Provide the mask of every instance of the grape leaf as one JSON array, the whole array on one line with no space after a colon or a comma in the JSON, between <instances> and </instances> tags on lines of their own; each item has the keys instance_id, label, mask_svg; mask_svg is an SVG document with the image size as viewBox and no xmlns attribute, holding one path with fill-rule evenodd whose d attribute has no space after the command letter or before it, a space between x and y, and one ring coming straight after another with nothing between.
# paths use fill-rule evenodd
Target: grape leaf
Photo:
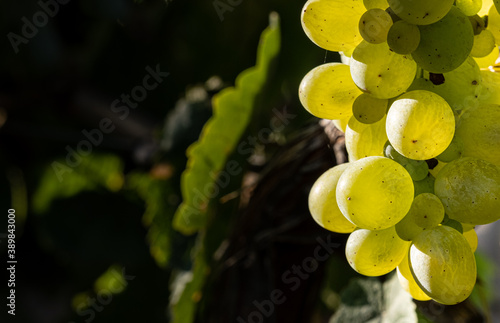
<instances>
[{"instance_id":1,"label":"grape leaf","mask_svg":"<svg viewBox=\"0 0 500 323\"><path fill-rule=\"evenodd\" d=\"M280 38L279 17L274 12L270 17L270 26L262 33L258 49L256 65L244 71L237 77L235 86L225 89L214 96L213 101L214 114L204 126L199 140L190 146L187 151L188 163L181 180L181 187L183 202L179 207L174 217L173 225L175 229L185 234L192 234L205 227L208 220L209 203L217 188L215 182L218 174L224 167L230 154L234 151L241 137L245 131L251 119L259 95L265 88L272 64L280 51Z\"/></svg>"}]
</instances>

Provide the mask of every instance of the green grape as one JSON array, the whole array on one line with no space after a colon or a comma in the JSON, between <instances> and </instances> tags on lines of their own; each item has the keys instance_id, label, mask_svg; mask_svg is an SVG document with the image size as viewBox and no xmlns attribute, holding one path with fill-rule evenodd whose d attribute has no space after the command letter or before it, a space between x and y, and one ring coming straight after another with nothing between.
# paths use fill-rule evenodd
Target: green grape
<instances>
[{"instance_id":1,"label":"green grape","mask_svg":"<svg viewBox=\"0 0 500 323\"><path fill-rule=\"evenodd\" d=\"M384 10L389 7L387 0L363 0L364 5L367 10L373 9L376 8L384 9Z\"/></svg>"},{"instance_id":2,"label":"green grape","mask_svg":"<svg viewBox=\"0 0 500 323\"><path fill-rule=\"evenodd\" d=\"M370 124L374 123L383 119L387 110L388 104L388 99L378 99L371 96L368 94L364 93L357 97L353 104L353 116L360 122L366 124Z\"/></svg>"},{"instance_id":3,"label":"green grape","mask_svg":"<svg viewBox=\"0 0 500 323\"><path fill-rule=\"evenodd\" d=\"M418 25L427 25L432 24L443 18L449 12L452 7L454 0L442 0L438 1L434 0L421 0L417 1L413 0L387 0L392 10L402 19L410 23Z\"/></svg>"},{"instance_id":4,"label":"green grape","mask_svg":"<svg viewBox=\"0 0 500 323\"><path fill-rule=\"evenodd\" d=\"M416 238L419 234L425 230L424 228L418 226L415 222L413 216L410 214L411 210L402 220L395 225L395 228L398 235L402 240L407 241L411 241Z\"/></svg>"},{"instance_id":5,"label":"green grape","mask_svg":"<svg viewBox=\"0 0 500 323\"><path fill-rule=\"evenodd\" d=\"M374 156L361 159L353 163L342 175L337 185L337 203L342 213L346 218L359 227L372 230L381 230L395 225L404 217L410 208L414 193L413 183L409 174L402 166L390 159L378 156Z\"/></svg>"},{"instance_id":6,"label":"green grape","mask_svg":"<svg viewBox=\"0 0 500 323\"><path fill-rule=\"evenodd\" d=\"M362 38L359 33L358 26L359 19L366 10L361 0L308 0L304 6L302 12L301 19L303 30L312 42L324 49L332 51L345 51L354 48L361 42Z\"/></svg>"},{"instance_id":7,"label":"green grape","mask_svg":"<svg viewBox=\"0 0 500 323\"><path fill-rule=\"evenodd\" d=\"M418 181L414 181L414 195L415 197L421 194L426 193L434 193L434 184L435 180L434 176L429 173L425 179Z\"/></svg>"},{"instance_id":8,"label":"green grape","mask_svg":"<svg viewBox=\"0 0 500 323\"><path fill-rule=\"evenodd\" d=\"M500 53L499 48L498 46L495 46L492 51L491 53L484 57L480 58L475 57L474 59L479 67L481 69L486 68L486 69L490 67L491 66L495 65L495 63L498 58Z\"/></svg>"},{"instance_id":9,"label":"green grape","mask_svg":"<svg viewBox=\"0 0 500 323\"><path fill-rule=\"evenodd\" d=\"M475 15L481 10L482 4L482 0L456 0L455 3L456 7L462 11L466 16L471 16Z\"/></svg>"},{"instance_id":10,"label":"green grape","mask_svg":"<svg viewBox=\"0 0 500 323\"><path fill-rule=\"evenodd\" d=\"M352 117L351 118L346 129L345 136L346 148L350 161L355 161L370 156L383 156L383 148L384 144L387 140L387 136L385 130L385 118L372 124L366 124L360 123L356 118Z\"/></svg>"},{"instance_id":11,"label":"green grape","mask_svg":"<svg viewBox=\"0 0 500 323\"><path fill-rule=\"evenodd\" d=\"M346 258L353 269L359 273L368 276L380 276L388 273L395 269L401 261L408 249L409 243L400 239L397 235L393 226L383 230L374 231L363 229L358 229L351 233L346 244Z\"/></svg>"},{"instance_id":12,"label":"green grape","mask_svg":"<svg viewBox=\"0 0 500 323\"><path fill-rule=\"evenodd\" d=\"M352 116L352 105L357 96L362 93L353 82L351 78L349 66L339 63L328 63L316 67L309 72L302 80L299 88L299 97L302 104L308 112L317 117L327 119L343 119Z\"/></svg>"},{"instance_id":13,"label":"green grape","mask_svg":"<svg viewBox=\"0 0 500 323\"><path fill-rule=\"evenodd\" d=\"M444 208L440 200L436 195L429 193L424 193L415 197L410 210L409 213L413 218L416 224L420 227L427 229L431 228L438 225L443 221L445 212L444 213Z\"/></svg>"},{"instance_id":14,"label":"green grape","mask_svg":"<svg viewBox=\"0 0 500 323\"><path fill-rule=\"evenodd\" d=\"M374 44L378 44L387 41L387 34L392 24L392 18L385 10L377 8L369 10L363 14L359 21L359 29L360 33L364 40L370 43Z\"/></svg>"},{"instance_id":15,"label":"green grape","mask_svg":"<svg viewBox=\"0 0 500 323\"><path fill-rule=\"evenodd\" d=\"M447 164L439 173L436 178L434 190L436 195L440 198L445 208L446 213L450 218L460 222L475 225L492 223L500 218L500 170L495 165L481 159L470 157L465 157L453 161Z\"/></svg>"},{"instance_id":16,"label":"green grape","mask_svg":"<svg viewBox=\"0 0 500 323\"><path fill-rule=\"evenodd\" d=\"M479 92L479 98L482 105L487 104L500 104L500 73L494 72L487 70L481 70L482 82L482 87Z\"/></svg>"},{"instance_id":17,"label":"green grape","mask_svg":"<svg viewBox=\"0 0 500 323\"><path fill-rule=\"evenodd\" d=\"M459 137L455 136L450 144L446 150L435 158L439 160L446 163L448 163L463 156L463 143L461 139Z\"/></svg>"},{"instance_id":18,"label":"green grape","mask_svg":"<svg viewBox=\"0 0 500 323\"><path fill-rule=\"evenodd\" d=\"M402 55L411 53L416 50L420 42L420 32L419 28L415 25L406 22L401 20L394 23L390 28L387 35L387 42L390 48L395 52Z\"/></svg>"},{"instance_id":19,"label":"green grape","mask_svg":"<svg viewBox=\"0 0 500 323\"><path fill-rule=\"evenodd\" d=\"M470 56L466 61L453 71L443 74L444 78L444 83L439 85L435 85L428 81L424 84L425 81L415 81L410 88L415 90L419 88L425 90L429 90L439 95L446 100L453 110L457 111L466 109L471 106L477 105L481 98L479 98L478 94L482 86L482 77L481 72L477 64ZM427 79L431 76L426 71L424 75Z\"/></svg>"},{"instance_id":20,"label":"green grape","mask_svg":"<svg viewBox=\"0 0 500 323\"><path fill-rule=\"evenodd\" d=\"M497 12L500 13L500 0L493 0L494 6Z\"/></svg>"},{"instance_id":21,"label":"green grape","mask_svg":"<svg viewBox=\"0 0 500 323\"><path fill-rule=\"evenodd\" d=\"M416 160L425 160L433 158L442 153L452 141L455 129L455 118L452 110L446 101L438 95L428 91L422 90L407 92L407 93L399 97L391 106L387 115L386 128L387 135L391 144L399 153L408 158Z\"/></svg>"},{"instance_id":22,"label":"green grape","mask_svg":"<svg viewBox=\"0 0 500 323\"><path fill-rule=\"evenodd\" d=\"M475 257L465 237L457 231L446 226L437 226L430 229L426 230L416 237L411 246L409 254L410 266L412 274L420 288L429 296L436 301L443 304L450 305L457 304L465 300L470 294L475 284L477 275Z\"/></svg>"},{"instance_id":23,"label":"green grape","mask_svg":"<svg viewBox=\"0 0 500 323\"><path fill-rule=\"evenodd\" d=\"M373 97L381 99L388 99L401 94L411 85L415 76L417 67L416 63L408 56L400 55L390 50L388 43L373 44L363 41L354 49L350 62L350 67L353 81L361 90L372 95Z\"/></svg>"},{"instance_id":24,"label":"green grape","mask_svg":"<svg viewBox=\"0 0 500 323\"><path fill-rule=\"evenodd\" d=\"M338 180L342 174L350 165L348 164L341 164L330 169L320 176L313 185L309 194L308 203L310 212L313 218L319 225L328 230L339 233L349 233L353 232L356 226L350 222L343 216L336 203L336 188Z\"/></svg>"},{"instance_id":25,"label":"green grape","mask_svg":"<svg viewBox=\"0 0 500 323\"><path fill-rule=\"evenodd\" d=\"M463 147L463 156L470 157L476 157L494 164L500 167L500 105L492 104L483 104L469 109L463 113L457 124L456 133L456 137L461 140Z\"/></svg>"},{"instance_id":26,"label":"green grape","mask_svg":"<svg viewBox=\"0 0 500 323\"><path fill-rule=\"evenodd\" d=\"M478 35L474 35L474 42L473 47L470 54L473 57L485 57L493 51L495 47L495 38L490 30L484 30Z\"/></svg>"},{"instance_id":27,"label":"green grape","mask_svg":"<svg viewBox=\"0 0 500 323\"><path fill-rule=\"evenodd\" d=\"M416 282L411 273L408 256L410 251L406 251L403 259L399 265L398 264L397 271L398 279L400 283L404 290L408 292L414 299L422 301L427 301L431 299L428 295L423 292Z\"/></svg>"},{"instance_id":28,"label":"green grape","mask_svg":"<svg viewBox=\"0 0 500 323\"><path fill-rule=\"evenodd\" d=\"M488 14L488 23L487 30L491 31L494 36L496 41L495 42L496 44L500 44L500 15L494 6L492 6Z\"/></svg>"},{"instance_id":29,"label":"green grape","mask_svg":"<svg viewBox=\"0 0 500 323\"><path fill-rule=\"evenodd\" d=\"M478 237L476 231L473 229L472 229L468 231L464 231L463 235L466 239L468 243L471 248L472 252L474 252L477 250L478 242Z\"/></svg>"},{"instance_id":30,"label":"green grape","mask_svg":"<svg viewBox=\"0 0 500 323\"><path fill-rule=\"evenodd\" d=\"M413 181L419 181L424 179L428 175L429 171L428 164L424 161L420 161L409 159L397 152L391 144L387 141L384 147L384 156L385 156L394 160L404 167L408 172L412 178Z\"/></svg>"},{"instance_id":31,"label":"green grape","mask_svg":"<svg viewBox=\"0 0 500 323\"><path fill-rule=\"evenodd\" d=\"M434 73L444 73L449 72L460 66L466 60L470 53L473 46L474 36L472 26L466 16L456 7L452 7L448 14L440 21L431 25L419 26L421 35L421 39L419 45L416 50L412 53L412 57L419 66L428 71ZM431 1L438 3L436 0Z\"/></svg>"}]
</instances>

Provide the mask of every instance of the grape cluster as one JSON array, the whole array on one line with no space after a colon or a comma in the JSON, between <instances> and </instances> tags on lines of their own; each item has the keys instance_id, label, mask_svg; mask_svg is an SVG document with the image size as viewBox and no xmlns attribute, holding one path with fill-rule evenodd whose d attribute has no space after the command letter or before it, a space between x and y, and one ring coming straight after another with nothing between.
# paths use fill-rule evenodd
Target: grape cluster
<instances>
[{"instance_id":1,"label":"grape cluster","mask_svg":"<svg viewBox=\"0 0 500 323\"><path fill-rule=\"evenodd\" d=\"M314 184L309 195L309 209L315 221L330 231L350 234L346 246L346 257L352 268L363 275L379 277L396 269L401 285L417 300L434 300L443 304L456 304L465 300L474 288L477 273L474 252L478 244L474 226L491 223L500 219L500 74L495 71L495 62L499 55L500 33L500 16L493 0L308 0L303 8L301 18L303 30L313 43L326 50L339 52L342 63L326 63L311 70L302 80L298 92L303 107L314 116L332 120L345 134L349 163L338 165L325 172Z\"/></svg>"}]
</instances>

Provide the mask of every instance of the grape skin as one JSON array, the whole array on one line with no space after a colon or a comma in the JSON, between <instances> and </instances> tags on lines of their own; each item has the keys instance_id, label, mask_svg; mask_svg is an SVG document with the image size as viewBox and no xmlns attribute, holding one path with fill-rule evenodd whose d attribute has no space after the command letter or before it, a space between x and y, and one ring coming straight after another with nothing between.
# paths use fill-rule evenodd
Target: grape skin
<instances>
[{"instance_id":1,"label":"grape skin","mask_svg":"<svg viewBox=\"0 0 500 323\"><path fill-rule=\"evenodd\" d=\"M469 244L464 236L454 229L446 226L438 226L424 231L412 242L409 255L411 272L417 283L422 290L436 301L443 304L450 305L458 304L466 299L471 293L476 281L476 264L474 255Z\"/></svg>"},{"instance_id":2,"label":"grape skin","mask_svg":"<svg viewBox=\"0 0 500 323\"><path fill-rule=\"evenodd\" d=\"M409 243L400 239L396 233L394 227L390 227L383 230L375 231L363 229L358 229L351 233L346 244L346 256L349 263L355 271L366 276L380 276L388 273L395 269L400 263L408 249Z\"/></svg>"},{"instance_id":3,"label":"grape skin","mask_svg":"<svg viewBox=\"0 0 500 323\"><path fill-rule=\"evenodd\" d=\"M400 165L394 161L385 157L373 156L361 159L355 162L342 174L337 185L337 203L342 213L347 219L361 228L372 230L381 230L395 225L406 215L412 204L414 192L413 182L407 171Z\"/></svg>"},{"instance_id":4,"label":"grape skin","mask_svg":"<svg viewBox=\"0 0 500 323\"><path fill-rule=\"evenodd\" d=\"M333 232L342 233L349 233L353 232L356 226L350 222L343 216L336 203L336 188L338 180L342 174L350 165L348 164L341 164L330 169L321 175L316 181L310 191L308 201L309 210L314 220L322 227Z\"/></svg>"}]
</instances>

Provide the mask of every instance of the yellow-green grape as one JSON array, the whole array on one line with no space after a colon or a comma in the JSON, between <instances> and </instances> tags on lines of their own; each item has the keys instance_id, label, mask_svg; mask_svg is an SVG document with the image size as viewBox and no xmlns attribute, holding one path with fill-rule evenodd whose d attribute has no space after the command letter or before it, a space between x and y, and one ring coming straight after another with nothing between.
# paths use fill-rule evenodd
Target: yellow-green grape
<instances>
[{"instance_id":1,"label":"yellow-green grape","mask_svg":"<svg viewBox=\"0 0 500 323\"><path fill-rule=\"evenodd\" d=\"M482 82L482 87L479 96L480 102L483 104L500 104L500 73L494 72L487 70L481 70Z\"/></svg>"},{"instance_id":2,"label":"yellow-green grape","mask_svg":"<svg viewBox=\"0 0 500 323\"><path fill-rule=\"evenodd\" d=\"M345 136L346 148L350 161L355 161L370 156L383 156L383 149L384 145L387 140L387 137L385 129L385 118L372 124L366 124L360 123L356 118L352 117L351 118L346 129Z\"/></svg>"},{"instance_id":3,"label":"yellow-green grape","mask_svg":"<svg viewBox=\"0 0 500 323\"><path fill-rule=\"evenodd\" d=\"M404 217L410 208L414 193L413 183L409 174L403 167L394 161L384 157L374 156L361 159L353 163L342 175L337 185L337 203L342 213L349 220L361 228L372 230L381 230L395 225Z\"/></svg>"},{"instance_id":4,"label":"yellow-green grape","mask_svg":"<svg viewBox=\"0 0 500 323\"><path fill-rule=\"evenodd\" d=\"M443 221L445 213L444 208L440 200L436 195L429 193L424 193L417 196L414 200L411 208L409 212L412 215L415 222L418 226L427 229L431 228L438 225Z\"/></svg>"},{"instance_id":5,"label":"yellow-green grape","mask_svg":"<svg viewBox=\"0 0 500 323\"><path fill-rule=\"evenodd\" d=\"M478 237L476 231L473 229L472 229L468 231L464 231L463 236L465 237L471 248L472 252L474 252L477 250L478 242Z\"/></svg>"},{"instance_id":6,"label":"yellow-green grape","mask_svg":"<svg viewBox=\"0 0 500 323\"><path fill-rule=\"evenodd\" d=\"M462 155L468 157L476 157L500 166L500 105L492 104L484 104L469 109L463 113L457 124L456 133L456 137L460 139L463 145L463 151Z\"/></svg>"},{"instance_id":7,"label":"yellow-green grape","mask_svg":"<svg viewBox=\"0 0 500 323\"><path fill-rule=\"evenodd\" d=\"M385 9L389 7L387 0L363 0L364 5L367 10L369 10L375 8Z\"/></svg>"},{"instance_id":8,"label":"yellow-green grape","mask_svg":"<svg viewBox=\"0 0 500 323\"><path fill-rule=\"evenodd\" d=\"M480 58L474 58L480 69L487 69L491 66L495 65L495 63L499 56L500 52L499 47L495 46L490 54L484 57Z\"/></svg>"},{"instance_id":9,"label":"yellow-green grape","mask_svg":"<svg viewBox=\"0 0 500 323\"><path fill-rule=\"evenodd\" d=\"M495 40L496 44L500 44L500 15L494 6L492 6L488 14L488 23L487 30L490 30L494 36L496 41Z\"/></svg>"},{"instance_id":10,"label":"yellow-green grape","mask_svg":"<svg viewBox=\"0 0 500 323\"><path fill-rule=\"evenodd\" d=\"M399 54L409 54L416 50L420 42L420 31L418 27L405 21L401 20L394 23L390 28L387 37L387 42L390 48L395 52Z\"/></svg>"},{"instance_id":11,"label":"yellow-green grape","mask_svg":"<svg viewBox=\"0 0 500 323\"><path fill-rule=\"evenodd\" d=\"M477 275L475 257L467 241L464 236L454 229L446 226L437 226L430 229L426 230L416 237L410 248L409 256L411 272L415 280L421 289L429 296L436 301L443 304L450 305L457 304L465 300L471 293L475 284Z\"/></svg>"},{"instance_id":12,"label":"yellow-green grape","mask_svg":"<svg viewBox=\"0 0 500 323\"><path fill-rule=\"evenodd\" d=\"M422 301L427 301L431 299L428 295L423 292L416 282L411 273L408 256L409 252L405 252L405 256L397 268L397 273L400 284L404 290L408 292L414 299Z\"/></svg>"},{"instance_id":13,"label":"yellow-green grape","mask_svg":"<svg viewBox=\"0 0 500 323\"><path fill-rule=\"evenodd\" d=\"M428 175L429 171L428 164L424 161L420 161L409 159L397 152L387 140L384 147L384 156L385 156L394 160L404 167L408 172L412 178L413 181L419 181L424 179Z\"/></svg>"},{"instance_id":14,"label":"yellow-green grape","mask_svg":"<svg viewBox=\"0 0 500 323\"><path fill-rule=\"evenodd\" d=\"M360 122L366 124L371 124L381 120L385 115L388 105L388 99L378 99L371 96L368 94L364 93L357 97L353 104L353 116Z\"/></svg>"},{"instance_id":15,"label":"yellow-green grape","mask_svg":"<svg viewBox=\"0 0 500 323\"><path fill-rule=\"evenodd\" d=\"M327 119L343 119L352 116L352 105L357 96L362 93L353 82L351 78L349 66L339 63L328 63L319 66L311 70L303 79L300 84L299 91L299 97L302 104L308 112L317 117Z\"/></svg>"},{"instance_id":16,"label":"yellow-green grape","mask_svg":"<svg viewBox=\"0 0 500 323\"><path fill-rule=\"evenodd\" d=\"M435 185L435 193L441 200L445 208L446 213L450 218L460 222L475 225L492 223L500 218L500 169L493 164L477 158L469 157L464 157L448 163L439 173L436 178Z\"/></svg>"},{"instance_id":17,"label":"yellow-green grape","mask_svg":"<svg viewBox=\"0 0 500 323\"><path fill-rule=\"evenodd\" d=\"M475 15L481 10L482 4L482 0L456 0L455 3L456 7L460 9L466 16L471 16Z\"/></svg>"},{"instance_id":18,"label":"yellow-green grape","mask_svg":"<svg viewBox=\"0 0 500 323\"><path fill-rule=\"evenodd\" d=\"M407 241L411 241L416 238L419 234L425 230L424 228L418 226L415 222L413 216L410 214L411 210L402 220L395 225L395 228L398 235L402 240Z\"/></svg>"},{"instance_id":19,"label":"yellow-green grape","mask_svg":"<svg viewBox=\"0 0 500 323\"><path fill-rule=\"evenodd\" d=\"M454 111L460 111L476 105L485 100L484 95L479 95L483 92L488 92L488 89L484 87L482 74L477 64L473 58L469 57L460 67L450 72L442 74L444 79L443 84L435 85L429 80L430 74L427 72L422 73L425 78L416 78L408 90L410 91L417 90L425 90L433 92L439 95L447 101Z\"/></svg>"},{"instance_id":20,"label":"yellow-green grape","mask_svg":"<svg viewBox=\"0 0 500 323\"><path fill-rule=\"evenodd\" d=\"M390 50L388 43L373 44L363 41L354 49L350 62L350 66L352 77L356 85L363 91L370 94L374 97L381 99L388 99L401 94L411 85L415 76L417 67L416 63L408 56L400 55Z\"/></svg>"},{"instance_id":21,"label":"yellow-green grape","mask_svg":"<svg viewBox=\"0 0 500 323\"><path fill-rule=\"evenodd\" d=\"M416 50L412 53L412 57L419 66L428 71L434 73L444 73L449 72L460 66L466 60L470 53L473 46L474 34L471 24L468 19L460 10L453 6L449 12L443 19L436 23L424 26L419 26L421 37L420 43ZM440 2L432 0L435 4ZM414 1L416 6L419 2Z\"/></svg>"},{"instance_id":22,"label":"yellow-green grape","mask_svg":"<svg viewBox=\"0 0 500 323\"><path fill-rule=\"evenodd\" d=\"M495 45L495 39L493 35L490 30L484 30L478 35L474 35L474 42L473 47L470 54L473 57L479 57L479 58L488 56L494 49Z\"/></svg>"},{"instance_id":23,"label":"yellow-green grape","mask_svg":"<svg viewBox=\"0 0 500 323\"><path fill-rule=\"evenodd\" d=\"M455 118L452 110L446 101L438 95L429 91L421 90L406 93L398 98L391 106L387 115L386 126L386 130L388 138L391 144L399 153L408 158L416 160L425 160L433 158L440 154L446 149L453 139L455 128Z\"/></svg>"},{"instance_id":24,"label":"yellow-green grape","mask_svg":"<svg viewBox=\"0 0 500 323\"><path fill-rule=\"evenodd\" d=\"M313 218L319 225L328 230L339 233L349 233L353 232L356 226L350 222L343 216L336 203L336 188L338 180L346 168L350 166L349 164L341 164L330 169L320 176L313 185L309 194L308 203L310 212Z\"/></svg>"},{"instance_id":25,"label":"yellow-green grape","mask_svg":"<svg viewBox=\"0 0 500 323\"><path fill-rule=\"evenodd\" d=\"M332 121L336 128L344 133L346 132L347 125L349 121L350 117L349 118L341 119L332 120Z\"/></svg>"},{"instance_id":26,"label":"yellow-green grape","mask_svg":"<svg viewBox=\"0 0 500 323\"><path fill-rule=\"evenodd\" d=\"M391 16L393 23L394 23L401 20L401 18L395 14L395 13L389 6L386 10L387 13Z\"/></svg>"},{"instance_id":27,"label":"yellow-green grape","mask_svg":"<svg viewBox=\"0 0 500 323\"><path fill-rule=\"evenodd\" d=\"M302 27L309 39L321 48L332 51L345 51L355 47L361 42L362 38L358 30L358 23L360 18L366 10L361 0L310 0L304 5L301 16Z\"/></svg>"},{"instance_id":28,"label":"yellow-green grape","mask_svg":"<svg viewBox=\"0 0 500 323\"><path fill-rule=\"evenodd\" d=\"M425 179L418 181L414 181L414 195L415 197L421 194L426 193L434 193L434 183L435 179L434 176L429 173Z\"/></svg>"},{"instance_id":29,"label":"yellow-green grape","mask_svg":"<svg viewBox=\"0 0 500 323\"><path fill-rule=\"evenodd\" d=\"M462 140L458 137L457 137L455 132L455 136L450 144L446 150L435 158L439 160L446 163L448 163L463 156L463 150L464 149Z\"/></svg>"},{"instance_id":30,"label":"yellow-green grape","mask_svg":"<svg viewBox=\"0 0 500 323\"><path fill-rule=\"evenodd\" d=\"M396 233L394 227L390 227L384 230L373 231L364 229L358 229L351 233L346 244L346 256L349 263L354 270L363 275L368 276L380 276L388 273L395 269L403 258L408 249L409 243L400 239Z\"/></svg>"},{"instance_id":31,"label":"yellow-green grape","mask_svg":"<svg viewBox=\"0 0 500 323\"><path fill-rule=\"evenodd\" d=\"M392 10L402 19L410 23L418 25L428 25L436 22L444 17L450 10L453 4L454 0L442 0L438 1L434 0L421 0L417 1L413 0L387 0Z\"/></svg>"},{"instance_id":32,"label":"yellow-green grape","mask_svg":"<svg viewBox=\"0 0 500 323\"><path fill-rule=\"evenodd\" d=\"M481 72L477 64L472 57L468 57L467 60L454 70L443 74L444 78L444 83L439 85L432 85L430 90L444 98L452 108L454 111L464 110L472 106L477 105L481 99L478 95L482 85L482 79ZM429 73L424 73L425 78L429 78Z\"/></svg>"},{"instance_id":33,"label":"yellow-green grape","mask_svg":"<svg viewBox=\"0 0 500 323\"><path fill-rule=\"evenodd\" d=\"M359 21L359 29L360 33L364 40L370 43L377 44L387 41L387 34L392 24L392 19L390 15L384 10L379 8L373 8L364 13L361 17Z\"/></svg>"}]
</instances>

